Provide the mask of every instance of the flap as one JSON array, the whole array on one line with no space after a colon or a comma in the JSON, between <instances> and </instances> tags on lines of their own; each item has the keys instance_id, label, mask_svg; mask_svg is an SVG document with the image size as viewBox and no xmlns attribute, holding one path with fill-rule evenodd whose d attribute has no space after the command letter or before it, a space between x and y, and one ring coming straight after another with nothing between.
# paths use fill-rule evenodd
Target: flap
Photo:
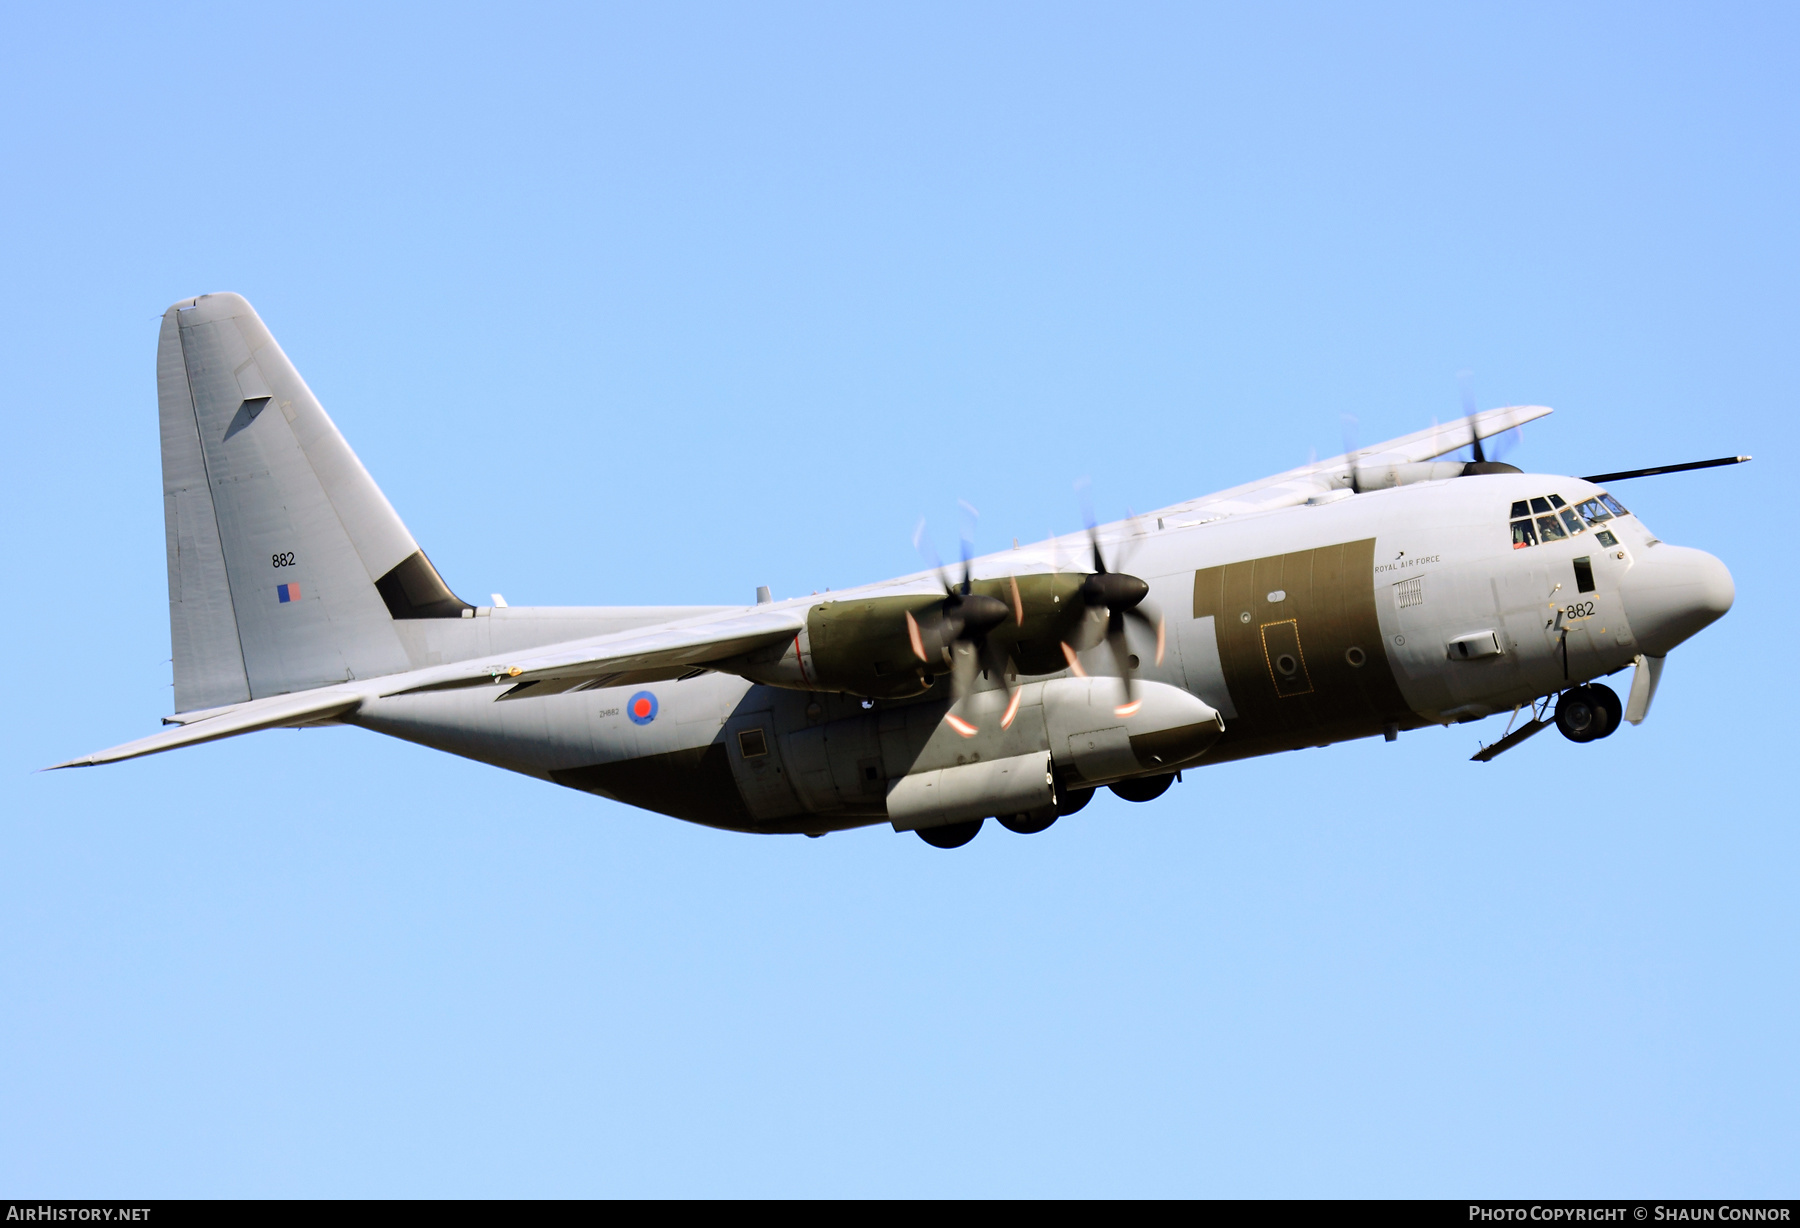
<instances>
[{"instance_id":1,"label":"flap","mask_svg":"<svg viewBox=\"0 0 1800 1228\"><path fill-rule=\"evenodd\" d=\"M499 683L568 684L536 687L519 694L553 694L579 683L611 677L674 677L693 668L783 643L805 627L805 607L753 607L746 610L689 621L627 631L525 651L519 656L482 663L471 662L409 674L401 686L383 693L383 697Z\"/></svg>"}]
</instances>

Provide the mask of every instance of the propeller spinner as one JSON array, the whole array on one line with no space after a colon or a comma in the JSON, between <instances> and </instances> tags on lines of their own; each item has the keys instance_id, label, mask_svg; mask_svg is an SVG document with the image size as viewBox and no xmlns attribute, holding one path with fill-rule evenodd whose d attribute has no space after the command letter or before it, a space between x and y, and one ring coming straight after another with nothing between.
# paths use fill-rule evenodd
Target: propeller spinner
<instances>
[{"instance_id":1,"label":"propeller spinner","mask_svg":"<svg viewBox=\"0 0 1800 1228\"><path fill-rule=\"evenodd\" d=\"M1156 644L1155 663L1160 666L1165 656L1165 623L1160 614L1141 608L1149 592L1149 585L1141 578L1107 568L1096 531L1090 525L1093 571L1078 590L1089 611L1104 611L1107 623L1105 634L1123 690L1123 702L1114 710L1118 716L1127 717L1136 712L1140 701L1135 699L1132 678L1132 663L1127 644L1127 620L1135 621L1154 633ZM1073 647L1066 641L1061 644L1064 655L1072 671L1079 676L1087 676Z\"/></svg>"},{"instance_id":2,"label":"propeller spinner","mask_svg":"<svg viewBox=\"0 0 1800 1228\"><path fill-rule=\"evenodd\" d=\"M951 675L953 701L945 720L963 737L974 736L980 730L956 711L974 690L977 673L995 673L1009 698L1000 726L1008 729L1016 715L1020 696L1011 683L1012 663L1006 652L990 638L990 633L1011 618L1023 623L1023 611L1016 579L1012 584L1012 604L972 590L972 567L967 542L963 545L963 579L956 585L938 568L946 594L943 601L920 617L906 613L907 630L913 653L926 665L947 667Z\"/></svg>"}]
</instances>

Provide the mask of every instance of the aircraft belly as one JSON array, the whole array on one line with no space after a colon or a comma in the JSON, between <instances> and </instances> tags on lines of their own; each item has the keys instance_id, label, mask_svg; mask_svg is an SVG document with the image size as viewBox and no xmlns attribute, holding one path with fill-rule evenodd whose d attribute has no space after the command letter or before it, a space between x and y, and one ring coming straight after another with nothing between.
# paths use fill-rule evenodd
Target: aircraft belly
<instances>
[{"instance_id":1,"label":"aircraft belly","mask_svg":"<svg viewBox=\"0 0 1800 1228\"><path fill-rule=\"evenodd\" d=\"M723 674L632 691L625 688L573 692L522 701L500 701L500 687L396 696L366 702L350 721L372 730L692 821L744 830L753 826L725 759L720 715L750 687L743 680ZM654 716L640 725L629 718L630 701L644 691L655 696Z\"/></svg>"}]
</instances>

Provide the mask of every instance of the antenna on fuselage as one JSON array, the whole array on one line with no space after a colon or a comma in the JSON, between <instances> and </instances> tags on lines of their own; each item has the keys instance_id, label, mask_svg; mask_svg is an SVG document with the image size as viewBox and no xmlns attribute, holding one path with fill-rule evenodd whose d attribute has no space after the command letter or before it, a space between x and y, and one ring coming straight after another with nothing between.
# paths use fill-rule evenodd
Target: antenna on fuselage
<instances>
[{"instance_id":1,"label":"antenna on fuselage","mask_svg":"<svg viewBox=\"0 0 1800 1228\"><path fill-rule=\"evenodd\" d=\"M1748 455L1737 455L1709 460L1684 463L1588 476L1581 480L1599 484L1634 478L1703 469L1743 463L1753 459Z\"/></svg>"}]
</instances>

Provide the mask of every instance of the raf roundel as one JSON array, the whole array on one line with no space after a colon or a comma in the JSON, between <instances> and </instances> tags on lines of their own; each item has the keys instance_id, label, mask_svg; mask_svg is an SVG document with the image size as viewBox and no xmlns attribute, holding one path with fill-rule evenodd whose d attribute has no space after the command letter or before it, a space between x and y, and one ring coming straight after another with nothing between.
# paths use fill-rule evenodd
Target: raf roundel
<instances>
[{"instance_id":1,"label":"raf roundel","mask_svg":"<svg viewBox=\"0 0 1800 1228\"><path fill-rule=\"evenodd\" d=\"M651 691L640 691L632 696L626 706L627 715L634 724L647 725L654 720L659 709L658 701Z\"/></svg>"}]
</instances>

